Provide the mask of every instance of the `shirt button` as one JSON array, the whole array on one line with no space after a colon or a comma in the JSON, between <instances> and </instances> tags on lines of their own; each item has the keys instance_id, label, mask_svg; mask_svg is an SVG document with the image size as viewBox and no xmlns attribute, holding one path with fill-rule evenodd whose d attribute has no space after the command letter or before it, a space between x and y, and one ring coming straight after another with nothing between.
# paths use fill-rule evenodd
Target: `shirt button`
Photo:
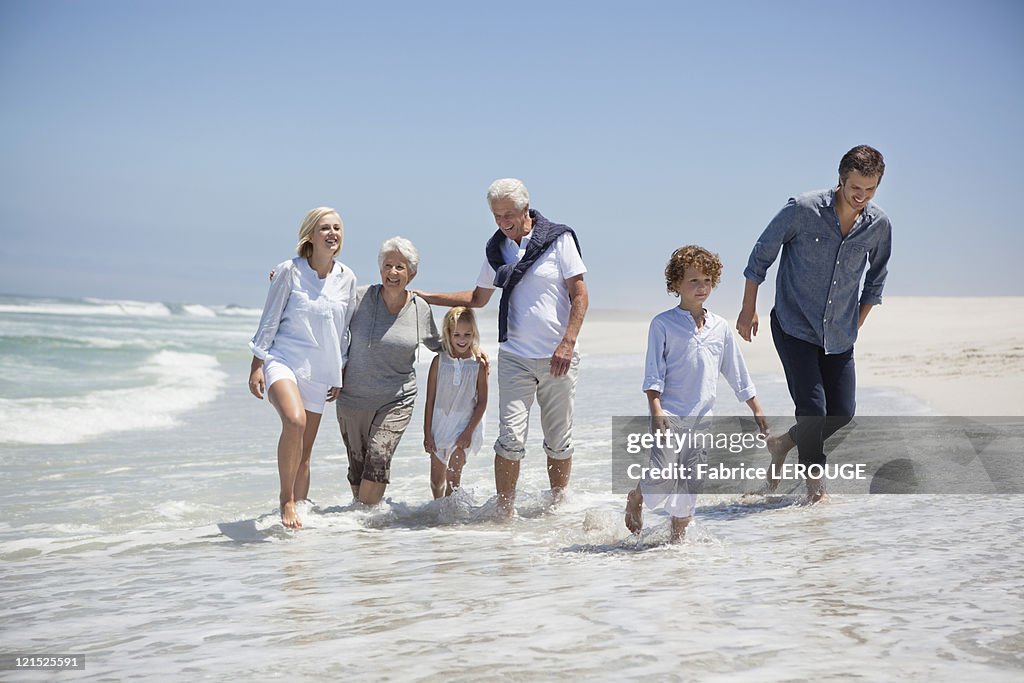
<instances>
[{"instance_id":1,"label":"shirt button","mask_svg":"<svg viewBox=\"0 0 1024 683\"><path fill-rule=\"evenodd\" d=\"M815 238L815 242L819 242L819 238Z\"/></svg>"},{"instance_id":2,"label":"shirt button","mask_svg":"<svg viewBox=\"0 0 1024 683\"><path fill-rule=\"evenodd\" d=\"M830 304L833 302L830 300L827 302Z\"/></svg>"},{"instance_id":3,"label":"shirt button","mask_svg":"<svg viewBox=\"0 0 1024 683\"><path fill-rule=\"evenodd\" d=\"M837 283L837 281L835 281L834 280L833 285L836 285Z\"/></svg>"}]
</instances>

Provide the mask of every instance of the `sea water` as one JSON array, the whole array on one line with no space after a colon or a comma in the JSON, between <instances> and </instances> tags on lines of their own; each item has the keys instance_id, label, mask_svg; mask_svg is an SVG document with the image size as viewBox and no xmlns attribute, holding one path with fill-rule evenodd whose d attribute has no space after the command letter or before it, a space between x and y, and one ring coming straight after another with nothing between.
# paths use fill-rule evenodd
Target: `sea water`
<instances>
[{"instance_id":1,"label":"sea water","mask_svg":"<svg viewBox=\"0 0 1024 683\"><path fill-rule=\"evenodd\" d=\"M1024 496L837 496L831 505L799 508L796 496L704 496L683 545L668 545L668 518L648 511L643 534L631 537L622 524L623 495L611 491L611 416L644 414L641 347L626 355L583 352L575 419L576 452L570 498L558 507L551 506L536 416L522 470L515 520L495 522L492 455L486 449L466 464L463 489L449 500L430 501L428 456L422 452L421 404L395 456L386 502L372 511L353 504L345 476L346 460L332 410L328 408L313 455L311 502L299 504L304 529L287 531L278 522L275 448L280 424L271 406L248 395L249 340L260 312L242 308L99 300L47 300L0 296L0 655L84 654L84 672L0 672L10 680L236 678L261 680L303 677L411 680L548 679L789 680L826 679L895 680L1019 680L1024 672ZM858 393L861 414L921 414L926 408L898 390L864 388ZM770 413L791 411L783 378L754 376L762 402ZM744 414L723 382L717 413ZM492 440L496 429L495 373L485 430ZM486 349L494 350L494 320L483 316ZM431 354L422 349L418 366L422 388Z\"/></svg>"}]
</instances>

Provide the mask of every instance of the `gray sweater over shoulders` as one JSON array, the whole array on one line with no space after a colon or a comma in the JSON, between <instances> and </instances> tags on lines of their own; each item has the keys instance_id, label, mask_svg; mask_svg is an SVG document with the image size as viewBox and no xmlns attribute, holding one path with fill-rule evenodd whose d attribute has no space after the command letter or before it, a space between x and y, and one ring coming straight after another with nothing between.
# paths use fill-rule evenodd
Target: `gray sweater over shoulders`
<instances>
[{"instance_id":1,"label":"gray sweater over shoulders","mask_svg":"<svg viewBox=\"0 0 1024 683\"><path fill-rule=\"evenodd\" d=\"M414 401L417 390L415 367L416 351L420 343L435 353L441 349L439 334L435 324L430 306L420 298L412 296L404 308L395 316L389 312L381 295L382 286L378 284L367 287L359 287L356 294L355 310L349 326L347 362L342 390L338 400L338 408L375 409L394 401L410 404Z\"/></svg>"}]
</instances>

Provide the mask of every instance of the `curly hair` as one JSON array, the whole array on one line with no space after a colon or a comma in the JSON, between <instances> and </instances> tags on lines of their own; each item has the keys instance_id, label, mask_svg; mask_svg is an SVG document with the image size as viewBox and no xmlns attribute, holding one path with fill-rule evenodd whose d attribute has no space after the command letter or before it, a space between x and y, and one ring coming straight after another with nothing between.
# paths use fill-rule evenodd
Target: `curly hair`
<instances>
[{"instance_id":1,"label":"curly hair","mask_svg":"<svg viewBox=\"0 0 1024 683\"><path fill-rule=\"evenodd\" d=\"M685 269L688 267L697 269L712 278L712 287L719 285L722 269L722 263L718 255L713 253L702 247L695 245L687 245L674 250L665 268L665 278L667 291L676 296L680 296L675 287L676 283L684 277Z\"/></svg>"}]
</instances>

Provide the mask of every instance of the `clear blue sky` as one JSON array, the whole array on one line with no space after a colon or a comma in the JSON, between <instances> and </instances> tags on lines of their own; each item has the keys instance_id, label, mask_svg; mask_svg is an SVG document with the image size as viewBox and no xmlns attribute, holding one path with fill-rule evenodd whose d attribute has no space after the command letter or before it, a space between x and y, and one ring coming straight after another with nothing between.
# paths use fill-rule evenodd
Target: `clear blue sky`
<instances>
[{"instance_id":1,"label":"clear blue sky","mask_svg":"<svg viewBox=\"0 0 1024 683\"><path fill-rule=\"evenodd\" d=\"M1020 217L1008 208L1020 197L1024 156L1024 2L519 2L84 2L0 0L0 293L262 305L268 267L293 255L296 228L306 209L323 204L338 207L347 227L344 260L366 284L379 281L375 253L382 239L399 233L415 241L423 256L417 287L440 290L470 288L480 265L483 243L494 228L482 195L493 178L516 175L527 183L536 209L579 230L594 307L656 309L671 303L660 283L664 261L674 247L694 241L721 253L727 269L719 297L724 308L738 307L745 259L757 235L790 195L832 185L840 155L856 143L873 144L885 153L888 169L876 200L893 217L895 249L887 295L1024 295L1019 263L1024 246Z\"/></svg>"}]
</instances>

